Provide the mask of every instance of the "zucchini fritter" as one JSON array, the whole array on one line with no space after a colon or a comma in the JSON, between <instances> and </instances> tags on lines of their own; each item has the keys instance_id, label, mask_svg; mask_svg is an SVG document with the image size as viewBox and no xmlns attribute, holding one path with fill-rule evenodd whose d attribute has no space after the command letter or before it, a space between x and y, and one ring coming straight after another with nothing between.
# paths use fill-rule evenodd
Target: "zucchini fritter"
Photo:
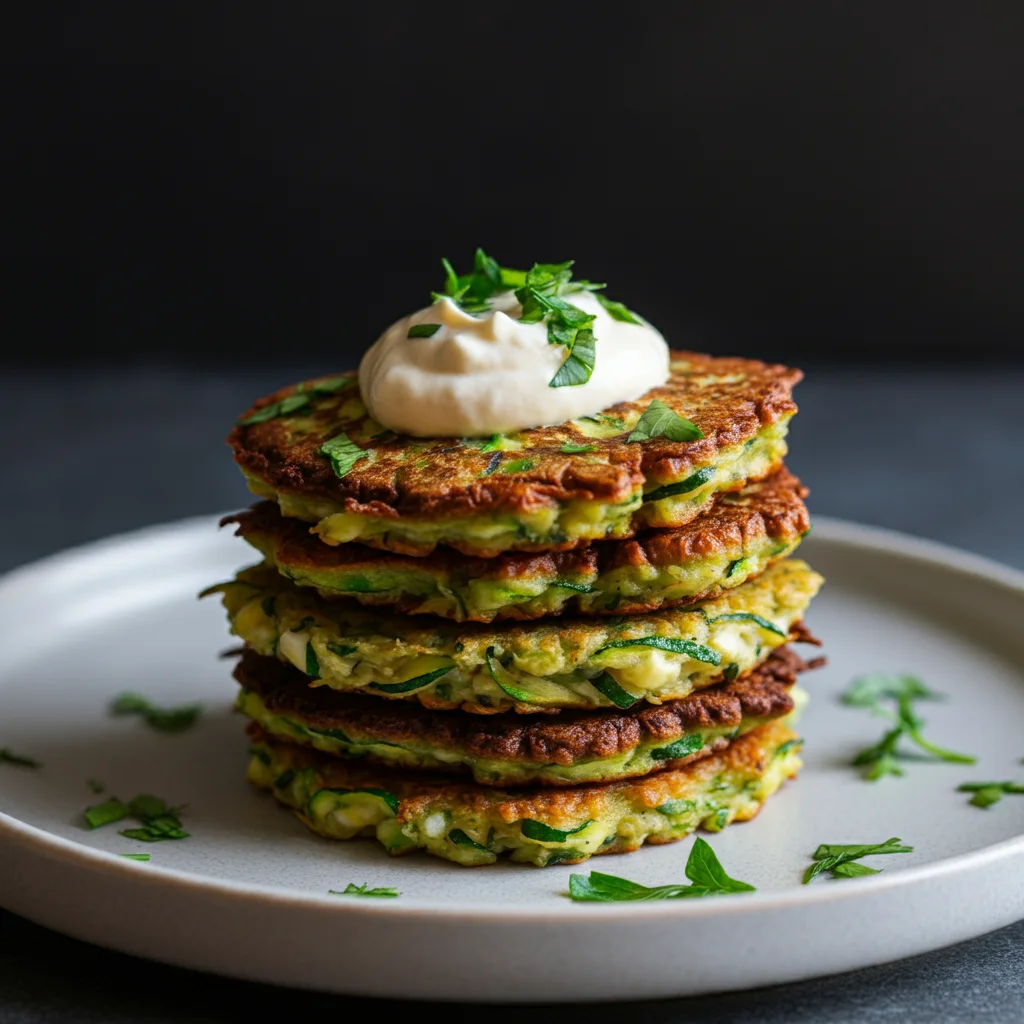
<instances>
[{"instance_id":1,"label":"zucchini fritter","mask_svg":"<svg viewBox=\"0 0 1024 1024\"><path fill-rule=\"evenodd\" d=\"M420 557L440 544L488 558L510 550L535 551L568 550L593 540L631 537L642 527L679 527L699 515L716 493L739 489L778 470L784 456L787 421L797 411L790 392L803 375L797 370L750 360L674 352L670 380L635 401L620 403L585 419L498 436L491 440L417 439L395 435L370 418L355 386L340 386L355 374L287 387L255 403L227 440L254 493L278 502L284 514L315 523L314 530L328 545L355 542ZM630 443L631 430L653 398L702 428L703 439L678 443L663 437ZM358 457L339 478L320 445L343 435Z\"/></svg>"},{"instance_id":2,"label":"zucchini fritter","mask_svg":"<svg viewBox=\"0 0 1024 1024\"><path fill-rule=\"evenodd\" d=\"M727 748L684 767L637 779L560 789L506 790L337 759L316 751L270 739L256 725L249 725L252 742L248 778L291 808L310 829L328 838L376 837L392 855L419 848L462 865L490 864L506 853L512 860L541 866L584 861L593 855L634 851L644 843L660 844L679 840L700 827L713 832L756 815L766 799L801 768L798 736L782 722L771 722L731 742Z\"/></svg>"},{"instance_id":3,"label":"zucchini fritter","mask_svg":"<svg viewBox=\"0 0 1024 1024\"><path fill-rule=\"evenodd\" d=\"M233 674L242 687L236 706L273 738L312 747L334 756L366 759L408 769L469 773L482 785L516 786L534 784L561 786L629 778L677 767L724 748L730 739L794 711L792 688L798 673L809 667L788 647L773 653L766 663L742 679L697 691L689 697L659 705L641 703L637 709L569 711L553 716L526 717L506 714L484 717L428 710L406 702L388 702L361 695L310 687L306 675L273 659L245 651Z\"/></svg>"},{"instance_id":4,"label":"zucchini fritter","mask_svg":"<svg viewBox=\"0 0 1024 1024\"><path fill-rule=\"evenodd\" d=\"M656 703L687 696L693 690L746 674L792 637L823 579L803 562L789 558L717 598L686 609L671 609L629 617L567 618L499 626L406 617L368 610L350 602L326 601L309 588L298 588L266 565L241 571L233 581L212 587L204 593L220 592L234 633L260 654L291 663L318 685L419 702L428 707L487 714L509 709L530 713L577 707L627 707L641 699Z\"/></svg>"},{"instance_id":5,"label":"zucchini fritter","mask_svg":"<svg viewBox=\"0 0 1024 1024\"><path fill-rule=\"evenodd\" d=\"M225 519L283 575L302 586L314 587L323 597L350 597L367 606L389 606L404 614L432 614L460 621L528 620L556 614L634 614L711 598L753 577L794 550L810 526L801 483L784 468L768 479L720 496L703 516L682 527L555 553L508 553L489 560L439 548L424 558L371 550L358 543L326 547L298 520L283 517L270 501Z\"/></svg>"}]
</instances>

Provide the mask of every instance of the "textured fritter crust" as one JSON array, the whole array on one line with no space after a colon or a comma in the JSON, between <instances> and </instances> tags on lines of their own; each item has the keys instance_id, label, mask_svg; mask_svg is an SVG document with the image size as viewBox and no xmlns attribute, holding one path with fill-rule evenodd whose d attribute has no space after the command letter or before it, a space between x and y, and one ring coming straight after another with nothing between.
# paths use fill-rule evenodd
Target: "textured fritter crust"
<instances>
[{"instance_id":1,"label":"textured fritter crust","mask_svg":"<svg viewBox=\"0 0 1024 1024\"><path fill-rule=\"evenodd\" d=\"M752 719L766 720L790 714L794 705L788 690L808 665L789 648L782 648L746 677L657 706L641 705L638 710L569 711L535 721L508 714L486 717L433 712L407 704L312 687L302 673L273 659L246 650L233 673L244 689L257 693L268 712L327 735L337 730L356 743L373 740L390 747L425 749L456 760L448 765L451 771L464 771L474 761L518 762L541 766L573 766L584 762L607 761L631 753L642 745L667 745L684 735L706 730L733 730ZM652 767L660 769L674 768L724 747L729 740L718 735L710 745L685 757L663 759ZM641 770L624 769L623 775L642 774ZM534 781L566 784L541 777ZM489 782L477 773L477 781Z\"/></svg>"},{"instance_id":2,"label":"textured fritter crust","mask_svg":"<svg viewBox=\"0 0 1024 1024\"><path fill-rule=\"evenodd\" d=\"M449 777L373 767L364 762L339 760L309 749L274 741L251 723L247 731L253 743L248 778L297 811L301 820L314 831L336 840L375 835L393 855L419 848L464 865L494 863L503 853L518 861L536 864L577 863L595 854L629 852L646 843L665 843L679 840L699 827L717 831L734 821L754 818L764 801L800 769L799 738L784 723L770 722L737 739L724 750L686 766L638 779L563 788L502 790L453 780ZM361 807L343 806L352 797L363 801ZM323 796L327 806L317 806Z\"/></svg>"},{"instance_id":3,"label":"textured fritter crust","mask_svg":"<svg viewBox=\"0 0 1024 1024\"><path fill-rule=\"evenodd\" d=\"M553 614L633 614L705 600L741 583L753 573L736 563L745 558L758 559L755 571L789 553L811 526L804 500L808 490L784 468L771 477L737 492L722 495L699 519L680 527L557 553L509 553L485 560L441 547L423 558L371 550L359 543L325 546L301 521L282 516L272 501L222 519L221 525L236 524L236 532L272 561L283 574L300 585L315 586L322 595L351 597L365 605L390 606L403 613L437 614L460 621L529 620Z\"/></svg>"},{"instance_id":4,"label":"textured fritter crust","mask_svg":"<svg viewBox=\"0 0 1024 1024\"><path fill-rule=\"evenodd\" d=\"M303 518L318 519L335 511L395 520L406 516L420 521L491 513L520 517L573 501L614 505L632 500L647 484L658 485L687 478L697 468L711 464L724 449L742 447L767 426L785 420L797 410L790 393L803 374L799 370L737 358L719 358L688 352L674 352L672 378L635 401L620 403L604 411L604 417L623 422L613 436L595 437L577 421L509 434L514 451L486 451L453 438L415 439L390 433L369 417L354 387L314 397L311 409L234 428L228 439L238 465L265 492L299 497L322 511ZM637 444L626 441L630 430L649 403L656 398L703 429L704 439L676 443L663 437ZM343 432L373 457L360 460L343 478L336 477L327 458L317 452L323 442ZM427 553L433 544L393 546L385 536L365 537L366 543L419 555ZM555 543L519 543L508 546L523 550L568 549L582 542L571 537ZM256 402L242 419L296 393L292 385ZM585 456L561 451L565 444L594 446ZM492 554L476 542L465 548L471 553Z\"/></svg>"}]
</instances>

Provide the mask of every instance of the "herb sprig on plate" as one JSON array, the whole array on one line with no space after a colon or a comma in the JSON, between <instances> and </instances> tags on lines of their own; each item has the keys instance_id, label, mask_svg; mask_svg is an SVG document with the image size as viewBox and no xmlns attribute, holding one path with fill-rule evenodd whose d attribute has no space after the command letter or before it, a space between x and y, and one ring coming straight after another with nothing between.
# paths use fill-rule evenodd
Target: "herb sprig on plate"
<instances>
[{"instance_id":1,"label":"herb sprig on plate","mask_svg":"<svg viewBox=\"0 0 1024 1024\"><path fill-rule=\"evenodd\" d=\"M140 823L138 828L120 830L119 834L128 838L149 842L183 839L190 836L182 827L179 815L183 807L171 807L161 798L148 794L140 794L126 804L117 797L113 797L101 804L85 808L83 816L89 828L93 829L134 817Z\"/></svg>"},{"instance_id":2,"label":"herb sprig on plate","mask_svg":"<svg viewBox=\"0 0 1024 1024\"><path fill-rule=\"evenodd\" d=\"M110 712L113 716L137 715L143 718L148 726L157 731L169 733L183 732L195 724L202 712L202 704L184 705L172 708L160 708L143 696L128 691L117 696L111 703Z\"/></svg>"},{"instance_id":3,"label":"herb sprig on plate","mask_svg":"<svg viewBox=\"0 0 1024 1024\"><path fill-rule=\"evenodd\" d=\"M969 792L973 794L969 801L971 805L985 809L989 808L1000 801L1004 795L1019 795L1024 794L1024 784L1013 781L1005 781L1001 782L966 782L957 787L959 792Z\"/></svg>"},{"instance_id":4,"label":"herb sprig on plate","mask_svg":"<svg viewBox=\"0 0 1024 1024\"><path fill-rule=\"evenodd\" d=\"M348 883L343 891L332 890L328 890L328 894L341 896L346 895L352 895L369 897L390 898L395 898L401 895L398 889L393 887L382 887L370 888L366 882L360 885L352 883Z\"/></svg>"},{"instance_id":5,"label":"herb sprig on plate","mask_svg":"<svg viewBox=\"0 0 1024 1024\"><path fill-rule=\"evenodd\" d=\"M0 764L7 764L16 766L36 769L42 767L41 763L29 757L17 754L8 748L0 748Z\"/></svg>"},{"instance_id":6,"label":"herb sprig on plate","mask_svg":"<svg viewBox=\"0 0 1024 1024\"><path fill-rule=\"evenodd\" d=\"M691 884L672 884L650 887L616 876L593 871L588 875L576 874L570 875L570 897L575 901L612 902L627 901L644 901L699 897L755 891L754 886L730 877L725 871L709 844L701 838L697 838L691 850L685 869L685 874Z\"/></svg>"},{"instance_id":7,"label":"herb sprig on plate","mask_svg":"<svg viewBox=\"0 0 1024 1024\"><path fill-rule=\"evenodd\" d=\"M856 678L841 698L846 705L868 708L876 715L887 718L892 722L892 726L877 743L860 751L852 763L865 769L865 778L874 781L888 775L901 776L905 773L898 761L905 757L898 749L901 741L907 741L934 758L951 763L974 764L977 758L941 747L926 739L922 733L925 722L914 711L914 702L922 700L942 700L945 696L927 688L920 680L913 676L874 673Z\"/></svg>"},{"instance_id":8,"label":"herb sprig on plate","mask_svg":"<svg viewBox=\"0 0 1024 1024\"><path fill-rule=\"evenodd\" d=\"M851 845L821 844L812 856L813 863L807 868L803 878L803 884L807 884L824 871L829 871L834 878L849 878L880 873L881 869L877 869L858 863L861 858L883 854L910 853L914 847L902 845L900 838L893 837L880 844L857 844Z\"/></svg>"}]
</instances>

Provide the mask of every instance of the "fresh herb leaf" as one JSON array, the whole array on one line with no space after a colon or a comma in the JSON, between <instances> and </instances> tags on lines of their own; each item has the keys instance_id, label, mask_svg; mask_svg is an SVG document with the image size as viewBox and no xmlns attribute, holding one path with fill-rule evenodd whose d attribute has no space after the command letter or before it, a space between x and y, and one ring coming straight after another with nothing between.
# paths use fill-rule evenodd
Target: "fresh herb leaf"
<instances>
[{"instance_id":1,"label":"fresh herb leaf","mask_svg":"<svg viewBox=\"0 0 1024 1024\"><path fill-rule=\"evenodd\" d=\"M804 875L803 884L808 884L818 875L825 871L831 872L833 876L850 877L878 872L874 869L865 870L859 865L854 868L847 867L840 871L836 869L867 856L913 852L913 847L902 845L901 839L893 837L880 844L821 844L812 856L813 863L808 867Z\"/></svg>"},{"instance_id":2,"label":"fresh herb leaf","mask_svg":"<svg viewBox=\"0 0 1024 1024\"><path fill-rule=\"evenodd\" d=\"M575 454L591 452L596 449L594 445L586 444L578 444L566 441L561 445L560 452L567 454Z\"/></svg>"},{"instance_id":3,"label":"fresh herb leaf","mask_svg":"<svg viewBox=\"0 0 1024 1024\"><path fill-rule=\"evenodd\" d=\"M121 813L116 817L110 817L107 821L116 821L129 816L136 818L142 827L120 831L119 835L146 842L152 842L185 838L190 834L183 830L179 817L180 807L172 808L161 798L148 794L139 794L126 807L118 800L108 801L108 804L118 805L128 813ZM113 807L109 813L114 814L118 807ZM89 810L86 815L88 821Z\"/></svg>"},{"instance_id":4,"label":"fresh herb leaf","mask_svg":"<svg viewBox=\"0 0 1024 1024\"><path fill-rule=\"evenodd\" d=\"M580 329L576 331L574 340L570 343L569 354L549 383L549 387L575 386L587 383L591 378L596 362L595 337L591 329Z\"/></svg>"},{"instance_id":5,"label":"fresh herb leaf","mask_svg":"<svg viewBox=\"0 0 1024 1024\"><path fill-rule=\"evenodd\" d=\"M787 636L786 632L762 616L753 613L743 612L736 612L719 615L709 619L709 623L723 621L728 622L749 621L753 622L763 629L783 637Z\"/></svg>"},{"instance_id":6,"label":"fresh herb leaf","mask_svg":"<svg viewBox=\"0 0 1024 1024\"><path fill-rule=\"evenodd\" d=\"M125 692L115 698L110 707L110 714L117 716L126 715L140 715L150 727L157 731L169 733L181 732L193 727L202 712L202 704L185 705L174 708L161 708L153 704L146 698L134 693Z\"/></svg>"},{"instance_id":7,"label":"fresh herb leaf","mask_svg":"<svg viewBox=\"0 0 1024 1024\"><path fill-rule=\"evenodd\" d=\"M328 893L334 895L354 895L370 897L387 898L394 898L400 895L399 889L392 887L383 887L369 888L367 882L357 886L353 883L348 883L344 891L328 890Z\"/></svg>"},{"instance_id":8,"label":"fresh herb leaf","mask_svg":"<svg viewBox=\"0 0 1024 1024\"><path fill-rule=\"evenodd\" d=\"M122 801L115 797L98 805L87 807L83 813L84 818L90 829L95 829L131 816L131 810Z\"/></svg>"},{"instance_id":9,"label":"fresh herb leaf","mask_svg":"<svg viewBox=\"0 0 1024 1024\"><path fill-rule=\"evenodd\" d=\"M319 448L318 452L328 457L335 475L340 478L344 476L362 459L370 454L351 441L344 432L324 442Z\"/></svg>"},{"instance_id":10,"label":"fresh herb leaf","mask_svg":"<svg viewBox=\"0 0 1024 1024\"><path fill-rule=\"evenodd\" d=\"M557 829L546 824L532 819L522 819L520 823L522 835L529 839L540 842L565 842L570 835L579 833L594 822L590 818L582 824L572 829L564 830Z\"/></svg>"},{"instance_id":11,"label":"fresh herb leaf","mask_svg":"<svg viewBox=\"0 0 1024 1024\"><path fill-rule=\"evenodd\" d=\"M95 794L102 794L107 788L105 783L97 779L89 778L87 783L91 791Z\"/></svg>"},{"instance_id":12,"label":"fresh herb leaf","mask_svg":"<svg viewBox=\"0 0 1024 1024\"><path fill-rule=\"evenodd\" d=\"M41 763L31 758L21 755L16 754L8 748L0 748L0 763L4 763L17 766L29 768L38 768L43 767Z\"/></svg>"},{"instance_id":13,"label":"fresh herb leaf","mask_svg":"<svg viewBox=\"0 0 1024 1024\"><path fill-rule=\"evenodd\" d=\"M594 901L607 902L687 898L755 891L754 886L730 877L725 871L708 843L698 837L691 850L685 869L686 876L692 884L678 884L649 887L619 877L598 872L591 872L588 877L577 873L570 876L570 897L575 901Z\"/></svg>"},{"instance_id":14,"label":"fresh herb leaf","mask_svg":"<svg viewBox=\"0 0 1024 1024\"><path fill-rule=\"evenodd\" d=\"M712 649L695 641L655 635L624 640L610 642L599 649L595 654L599 655L605 651L613 649L627 648L633 646L644 646L686 655L701 662L718 666L721 661L721 655Z\"/></svg>"},{"instance_id":15,"label":"fresh herb leaf","mask_svg":"<svg viewBox=\"0 0 1024 1024\"><path fill-rule=\"evenodd\" d=\"M688 493L699 488L713 479L717 471L715 466L708 466L697 471L682 481L673 484L669 484L643 494L643 502L657 501Z\"/></svg>"},{"instance_id":16,"label":"fresh herb leaf","mask_svg":"<svg viewBox=\"0 0 1024 1024\"><path fill-rule=\"evenodd\" d=\"M408 332L407 337L411 339L418 338L430 338L441 328L442 324L430 323L423 323L411 326Z\"/></svg>"},{"instance_id":17,"label":"fresh herb leaf","mask_svg":"<svg viewBox=\"0 0 1024 1024\"><path fill-rule=\"evenodd\" d=\"M665 437L672 441L681 442L697 440L705 436L702 430L695 424L681 417L668 407L660 399L653 399L641 416L627 440L629 442L640 442L659 437Z\"/></svg>"},{"instance_id":18,"label":"fresh herb leaf","mask_svg":"<svg viewBox=\"0 0 1024 1024\"><path fill-rule=\"evenodd\" d=\"M973 794L969 804L982 808L987 808L999 802L1005 794L1024 794L1024 784L1010 781L1002 782L970 782L962 784L957 788L959 792L969 792Z\"/></svg>"},{"instance_id":19,"label":"fresh herb leaf","mask_svg":"<svg viewBox=\"0 0 1024 1024\"><path fill-rule=\"evenodd\" d=\"M595 297L612 318L617 321L633 324L639 326L643 326L642 322L622 303L609 299L604 295L599 292L595 292Z\"/></svg>"},{"instance_id":20,"label":"fresh herb leaf","mask_svg":"<svg viewBox=\"0 0 1024 1024\"><path fill-rule=\"evenodd\" d=\"M501 451L503 447L503 438L501 434L493 434L487 441L479 446L479 450L482 452Z\"/></svg>"},{"instance_id":21,"label":"fresh herb leaf","mask_svg":"<svg viewBox=\"0 0 1024 1024\"><path fill-rule=\"evenodd\" d=\"M370 684L370 688L386 694L402 694L414 691L429 685L433 682L454 669L455 665L450 665L432 671L402 682L391 684L380 684L374 683Z\"/></svg>"},{"instance_id":22,"label":"fresh herb leaf","mask_svg":"<svg viewBox=\"0 0 1024 1024\"><path fill-rule=\"evenodd\" d=\"M601 675L589 681L602 695L618 708L629 708L638 702L641 698L634 695L626 690L607 672L603 672Z\"/></svg>"},{"instance_id":23,"label":"fresh herb leaf","mask_svg":"<svg viewBox=\"0 0 1024 1024\"><path fill-rule=\"evenodd\" d=\"M903 675L891 676L875 673L855 679L841 699L848 705L870 708L874 714L888 718L893 724L878 743L860 751L854 759L853 764L865 768L865 778L874 781L887 775L902 776L904 772L898 762L901 757L898 747L901 740L907 740L937 759L953 763L974 764L977 758L941 747L926 739L920 732L925 723L916 714L912 705L915 700L942 700L942 695L930 690L915 677ZM884 705L882 701L895 701L895 711Z\"/></svg>"},{"instance_id":24,"label":"fresh herb leaf","mask_svg":"<svg viewBox=\"0 0 1024 1024\"><path fill-rule=\"evenodd\" d=\"M151 858L151 855L147 853L123 853L118 856L127 859L140 862L149 862Z\"/></svg>"},{"instance_id":25,"label":"fresh herb leaf","mask_svg":"<svg viewBox=\"0 0 1024 1024\"><path fill-rule=\"evenodd\" d=\"M872 868L855 861L848 861L837 864L831 871L833 877L844 878L856 877L880 873L881 869Z\"/></svg>"},{"instance_id":26,"label":"fresh herb leaf","mask_svg":"<svg viewBox=\"0 0 1024 1024\"><path fill-rule=\"evenodd\" d=\"M237 425L248 426L291 414L309 405L311 400L311 392L296 392L266 406L249 416L237 421Z\"/></svg>"}]
</instances>

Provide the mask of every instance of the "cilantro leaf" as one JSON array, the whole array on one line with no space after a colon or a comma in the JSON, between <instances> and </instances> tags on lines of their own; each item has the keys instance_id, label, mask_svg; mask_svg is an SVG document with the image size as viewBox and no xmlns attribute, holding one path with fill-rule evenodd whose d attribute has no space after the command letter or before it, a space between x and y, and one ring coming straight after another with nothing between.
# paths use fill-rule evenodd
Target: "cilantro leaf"
<instances>
[{"instance_id":1,"label":"cilantro leaf","mask_svg":"<svg viewBox=\"0 0 1024 1024\"><path fill-rule=\"evenodd\" d=\"M643 326L642 322L622 303L610 299L599 292L595 292L595 297L612 318L618 321L633 324L639 326Z\"/></svg>"},{"instance_id":2,"label":"cilantro leaf","mask_svg":"<svg viewBox=\"0 0 1024 1024\"><path fill-rule=\"evenodd\" d=\"M343 891L327 890L330 895L354 895L370 897L391 898L399 897L400 893L398 889L393 887L385 887L369 888L368 883L364 883L358 886L353 883L348 883Z\"/></svg>"},{"instance_id":3,"label":"cilantro leaf","mask_svg":"<svg viewBox=\"0 0 1024 1024\"><path fill-rule=\"evenodd\" d=\"M653 399L636 424L626 442L640 442L663 436L673 441L680 442L698 440L705 436L702 430L695 424L681 417L669 408L659 399Z\"/></svg>"},{"instance_id":4,"label":"cilantro leaf","mask_svg":"<svg viewBox=\"0 0 1024 1024\"><path fill-rule=\"evenodd\" d=\"M969 804L982 808L987 808L999 802L1005 794L1024 794L1024 784L1011 781L1003 782L970 782L961 784L957 790L961 792L969 792L973 794Z\"/></svg>"},{"instance_id":5,"label":"cilantro leaf","mask_svg":"<svg viewBox=\"0 0 1024 1024\"><path fill-rule=\"evenodd\" d=\"M171 733L182 732L192 727L202 713L202 705L198 704L180 706L176 708L160 708L153 704L146 698L134 693L126 692L115 698L110 707L110 714L116 716L135 714L141 716L151 728L157 731Z\"/></svg>"},{"instance_id":6,"label":"cilantro leaf","mask_svg":"<svg viewBox=\"0 0 1024 1024\"><path fill-rule=\"evenodd\" d=\"M21 755L16 754L8 748L0 748L0 763L4 763L27 768L38 768L43 767L41 763L31 758Z\"/></svg>"},{"instance_id":7,"label":"cilantro leaf","mask_svg":"<svg viewBox=\"0 0 1024 1024\"><path fill-rule=\"evenodd\" d=\"M351 441L345 433L341 433L323 443L317 451L328 457L336 477L344 477L363 457L368 457L369 453Z\"/></svg>"},{"instance_id":8,"label":"cilantro leaf","mask_svg":"<svg viewBox=\"0 0 1024 1024\"><path fill-rule=\"evenodd\" d=\"M849 706L874 707L883 699L897 700L901 698L935 700L945 700L945 695L929 690L918 678L907 675L889 675L881 673L869 673L854 679L840 699Z\"/></svg>"},{"instance_id":9,"label":"cilantro leaf","mask_svg":"<svg viewBox=\"0 0 1024 1024\"><path fill-rule=\"evenodd\" d=\"M878 869L872 869L862 865L855 865L851 863L864 857L885 854L895 854L912 852L914 847L902 845L900 838L893 837L880 844L821 844L812 856L813 863L807 868L803 878L803 884L808 884L818 875L825 871L831 872L834 877L850 877L878 873Z\"/></svg>"},{"instance_id":10,"label":"cilantro leaf","mask_svg":"<svg viewBox=\"0 0 1024 1024\"><path fill-rule=\"evenodd\" d=\"M570 875L570 897L575 901L593 901L606 902L687 898L755 891L755 886L732 878L727 874L708 843L697 837L690 854L684 872L692 884L673 884L655 887L649 887L615 876L593 871L588 876L577 874Z\"/></svg>"},{"instance_id":11,"label":"cilantro leaf","mask_svg":"<svg viewBox=\"0 0 1024 1024\"><path fill-rule=\"evenodd\" d=\"M421 323L410 327L406 337L411 338L430 338L441 328L442 324L432 323Z\"/></svg>"}]
</instances>

